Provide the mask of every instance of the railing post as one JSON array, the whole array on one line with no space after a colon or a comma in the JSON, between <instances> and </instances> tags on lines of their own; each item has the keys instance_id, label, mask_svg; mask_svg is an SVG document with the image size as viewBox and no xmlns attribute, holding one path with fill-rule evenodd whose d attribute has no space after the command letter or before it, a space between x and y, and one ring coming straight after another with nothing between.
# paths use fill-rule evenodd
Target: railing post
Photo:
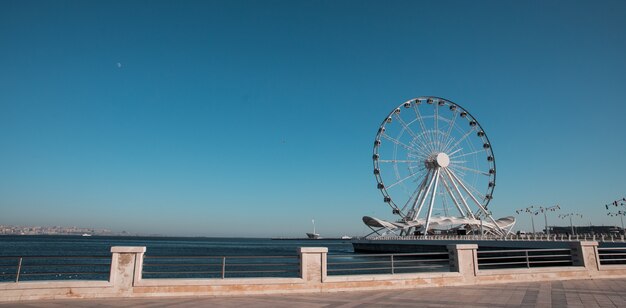
<instances>
[{"instance_id":1,"label":"railing post","mask_svg":"<svg viewBox=\"0 0 626 308\"><path fill-rule=\"evenodd\" d=\"M225 275L226 261L226 257L222 257L222 261L221 278L224 279L225 279Z\"/></svg>"},{"instance_id":2,"label":"railing post","mask_svg":"<svg viewBox=\"0 0 626 308\"><path fill-rule=\"evenodd\" d=\"M597 248L599 243L595 241L580 241L578 242L571 243L572 257L572 261L574 266L581 266L585 267L588 271L593 272L597 272L600 267L598 252Z\"/></svg>"},{"instance_id":3,"label":"railing post","mask_svg":"<svg viewBox=\"0 0 626 308\"><path fill-rule=\"evenodd\" d=\"M525 256L526 260L527 268L530 268L529 254L528 250L525 250Z\"/></svg>"},{"instance_id":4,"label":"railing post","mask_svg":"<svg viewBox=\"0 0 626 308\"><path fill-rule=\"evenodd\" d=\"M301 277L308 283L321 283L326 279L327 273L327 256L328 248L324 247L300 247L298 251L300 255L300 267Z\"/></svg>"},{"instance_id":5,"label":"railing post","mask_svg":"<svg viewBox=\"0 0 626 308\"><path fill-rule=\"evenodd\" d=\"M135 283L141 280L143 265L143 260L146 247L114 246L111 247L112 257L110 276L110 281L113 285L113 288L121 295L127 295L132 294L133 287Z\"/></svg>"},{"instance_id":6,"label":"railing post","mask_svg":"<svg viewBox=\"0 0 626 308\"><path fill-rule=\"evenodd\" d=\"M394 255L392 255L394 254L390 255L391 265L391 274L395 274L394 263Z\"/></svg>"},{"instance_id":7,"label":"railing post","mask_svg":"<svg viewBox=\"0 0 626 308\"><path fill-rule=\"evenodd\" d=\"M446 246L449 252L450 272L458 272L462 274L466 280L472 281L474 280L478 270L478 265L477 254L478 244L451 244Z\"/></svg>"},{"instance_id":8,"label":"railing post","mask_svg":"<svg viewBox=\"0 0 626 308\"><path fill-rule=\"evenodd\" d=\"M18 263L18 265L16 275L16 279L15 281L16 283L19 282L20 274L21 273L22 261L22 259L24 258L20 257Z\"/></svg>"}]
</instances>

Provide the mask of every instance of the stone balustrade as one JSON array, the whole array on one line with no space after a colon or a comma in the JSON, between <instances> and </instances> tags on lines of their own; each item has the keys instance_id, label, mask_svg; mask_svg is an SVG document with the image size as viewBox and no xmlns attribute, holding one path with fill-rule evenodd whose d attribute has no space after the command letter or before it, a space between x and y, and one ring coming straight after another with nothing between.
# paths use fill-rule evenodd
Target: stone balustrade
<instances>
[{"instance_id":1,"label":"stone balustrade","mask_svg":"<svg viewBox=\"0 0 626 308\"><path fill-rule=\"evenodd\" d=\"M296 278L259 278L197 279L178 278L174 279L143 279L142 275L145 247L111 247L112 261L109 281L40 281L0 283L0 302L68 298L143 297L168 296L204 296L312 292L323 292L414 288L453 285L464 285L511 282L550 280L626 277L626 265L600 265L596 242L576 242L571 245L573 266L478 270L477 244L448 244L450 272L407 273L397 274L371 274L336 276L327 276L327 247L303 247L298 250L300 257L300 276Z\"/></svg>"}]
</instances>

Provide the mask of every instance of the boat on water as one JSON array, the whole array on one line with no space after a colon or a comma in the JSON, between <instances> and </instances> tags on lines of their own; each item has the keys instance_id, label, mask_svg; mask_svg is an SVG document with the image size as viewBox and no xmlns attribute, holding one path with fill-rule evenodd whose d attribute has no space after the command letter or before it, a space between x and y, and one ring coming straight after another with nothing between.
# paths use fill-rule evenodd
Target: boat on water
<instances>
[{"instance_id":1,"label":"boat on water","mask_svg":"<svg viewBox=\"0 0 626 308\"><path fill-rule=\"evenodd\" d=\"M316 233L315 224L314 219L312 219L313 228L313 232L311 233L306 233L308 239L319 239L321 238L319 233Z\"/></svg>"},{"instance_id":2,"label":"boat on water","mask_svg":"<svg viewBox=\"0 0 626 308\"><path fill-rule=\"evenodd\" d=\"M316 233L306 233L306 234L309 240L310 239L320 239L320 234Z\"/></svg>"}]
</instances>

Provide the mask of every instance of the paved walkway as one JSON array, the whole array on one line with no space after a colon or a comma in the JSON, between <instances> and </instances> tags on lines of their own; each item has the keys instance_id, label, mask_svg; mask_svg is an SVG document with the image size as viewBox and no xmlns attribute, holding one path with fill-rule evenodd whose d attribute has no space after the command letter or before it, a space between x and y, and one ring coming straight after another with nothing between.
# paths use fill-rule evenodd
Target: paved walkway
<instances>
[{"instance_id":1,"label":"paved walkway","mask_svg":"<svg viewBox=\"0 0 626 308\"><path fill-rule=\"evenodd\" d=\"M38 301L0 304L0 307L44 307L48 308L73 307L201 307L341 307L460 307L488 307L492 308L503 307L626 307L626 279L599 279L597 280L580 280L503 284L476 286L426 288L406 290L299 294L281 295L264 295L225 297L196 297L174 298L70 300Z\"/></svg>"}]
</instances>

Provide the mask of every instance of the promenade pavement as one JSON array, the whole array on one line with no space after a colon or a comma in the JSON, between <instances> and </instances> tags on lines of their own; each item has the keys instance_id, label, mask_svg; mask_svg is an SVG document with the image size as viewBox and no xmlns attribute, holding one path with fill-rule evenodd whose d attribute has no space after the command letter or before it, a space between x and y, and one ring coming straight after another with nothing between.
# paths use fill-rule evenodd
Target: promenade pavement
<instances>
[{"instance_id":1,"label":"promenade pavement","mask_svg":"<svg viewBox=\"0 0 626 308\"><path fill-rule=\"evenodd\" d=\"M107 299L36 301L0 304L0 307L40 307L49 308L72 307L139 307L143 308L172 307L342 307L486 307L494 308L501 307L626 307L626 279L592 279L586 280L553 281L541 282L500 284L473 286L427 288L398 290L295 294L281 295L260 295L225 297L146 298L140 299Z\"/></svg>"}]
</instances>

